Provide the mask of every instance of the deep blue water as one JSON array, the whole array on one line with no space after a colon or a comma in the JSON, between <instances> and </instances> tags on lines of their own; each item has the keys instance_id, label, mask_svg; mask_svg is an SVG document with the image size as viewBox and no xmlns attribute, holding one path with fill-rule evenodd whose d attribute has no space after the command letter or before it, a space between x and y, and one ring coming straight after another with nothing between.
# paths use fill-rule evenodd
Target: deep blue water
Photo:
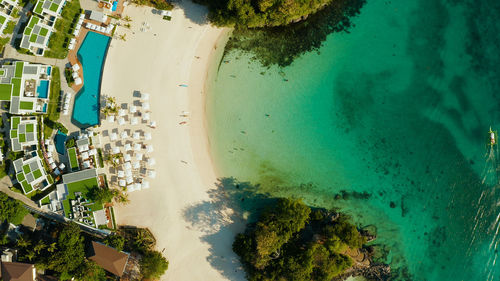
<instances>
[{"instance_id":1,"label":"deep blue water","mask_svg":"<svg viewBox=\"0 0 500 281\"><path fill-rule=\"evenodd\" d=\"M83 71L83 86L76 96L74 106L72 120L80 127L87 127L99 124L99 108L100 90L102 73L110 37L93 32L88 32L77 54L78 58L82 65Z\"/></svg>"}]
</instances>

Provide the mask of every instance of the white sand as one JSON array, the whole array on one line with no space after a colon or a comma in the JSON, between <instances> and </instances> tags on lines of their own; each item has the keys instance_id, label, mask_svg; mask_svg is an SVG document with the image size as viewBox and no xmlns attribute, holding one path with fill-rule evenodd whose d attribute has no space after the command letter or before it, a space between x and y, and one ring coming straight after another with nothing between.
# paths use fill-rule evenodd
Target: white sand
<instances>
[{"instance_id":1,"label":"white sand","mask_svg":"<svg viewBox=\"0 0 500 281\"><path fill-rule=\"evenodd\" d=\"M163 252L170 262L169 269L161 280L243 280L244 276L231 249L234 233L242 231L242 223L232 223L227 216L228 209L212 203L207 192L215 186L216 178L209 154L204 123L204 105L203 91L211 56L216 54L214 46L225 32L203 23L206 11L202 7L183 1L180 8L173 10L173 19L169 22L152 13L150 8L126 7L124 14L132 18L132 29L118 28L116 34L126 34L126 41L113 39L108 52L104 70L101 94L116 97L118 103L126 102L130 104L137 99L132 96L134 90L150 93L152 119L157 121L158 127L152 131L157 177L149 180L151 189L129 193L129 205L114 207L118 225L133 225L150 228L157 239L157 249ZM140 32L143 22L147 22L151 28L146 32ZM190 111L189 118L181 117L182 111ZM109 126L107 121L103 121L103 129ZM178 125L182 121L187 121L186 125ZM109 141L108 137L103 137L103 142ZM177 85L188 84L187 88Z\"/></svg>"}]
</instances>

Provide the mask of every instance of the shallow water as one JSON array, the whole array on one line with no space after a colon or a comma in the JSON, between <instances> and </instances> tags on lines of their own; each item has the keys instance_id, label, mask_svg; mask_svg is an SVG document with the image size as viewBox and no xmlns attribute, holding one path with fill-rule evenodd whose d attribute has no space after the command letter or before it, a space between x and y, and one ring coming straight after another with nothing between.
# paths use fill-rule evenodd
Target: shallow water
<instances>
[{"instance_id":1,"label":"shallow water","mask_svg":"<svg viewBox=\"0 0 500 281\"><path fill-rule=\"evenodd\" d=\"M366 4L350 33L331 35L319 53L306 54L284 69L264 69L244 55L233 53L226 57L210 90L207 105L212 152L221 175L260 185L258 191L276 196L297 196L305 198L308 203L325 207L338 207L347 212L362 226L376 225L379 237L376 242L388 245L388 259L401 280L500 280L500 268L497 263L500 221L497 167L498 150L487 147L488 128L500 128L498 103L500 64L500 1L447 0L387 1L372 0Z\"/></svg>"}]
</instances>

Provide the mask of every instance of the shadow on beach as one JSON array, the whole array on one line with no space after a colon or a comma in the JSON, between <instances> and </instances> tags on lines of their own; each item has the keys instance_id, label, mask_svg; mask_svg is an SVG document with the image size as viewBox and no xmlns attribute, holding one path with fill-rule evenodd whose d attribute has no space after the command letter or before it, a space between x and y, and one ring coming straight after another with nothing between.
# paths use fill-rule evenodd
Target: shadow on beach
<instances>
[{"instance_id":1,"label":"shadow on beach","mask_svg":"<svg viewBox=\"0 0 500 281\"><path fill-rule=\"evenodd\" d=\"M231 248L236 234L244 231L245 225L248 220L254 219L248 216L249 213L256 214L255 210L260 209L274 201L264 194L258 194L255 192L258 187L247 182L240 182L233 178L219 178L214 189L212 189L208 192L210 199L191 206L183 210L183 216L186 221L190 223L191 227L204 233L202 240L210 245L209 249L210 253L208 260L212 267L214 268L229 280L245 280L244 271L236 255Z\"/></svg>"},{"instance_id":2,"label":"shadow on beach","mask_svg":"<svg viewBox=\"0 0 500 281\"><path fill-rule=\"evenodd\" d=\"M209 23L207 16L208 16L208 8L202 5L191 2L193 1L187 0L181 0L177 1L173 1L176 8L181 8L184 13L185 17L195 24L197 24L201 25Z\"/></svg>"}]
</instances>

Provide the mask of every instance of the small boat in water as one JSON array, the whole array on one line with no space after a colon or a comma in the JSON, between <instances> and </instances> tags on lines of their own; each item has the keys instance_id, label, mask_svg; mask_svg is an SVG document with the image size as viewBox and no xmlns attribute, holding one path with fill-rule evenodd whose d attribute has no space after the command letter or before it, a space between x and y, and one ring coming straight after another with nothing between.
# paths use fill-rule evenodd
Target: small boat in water
<instances>
[{"instance_id":1,"label":"small boat in water","mask_svg":"<svg viewBox=\"0 0 500 281\"><path fill-rule=\"evenodd\" d=\"M491 126L489 131L490 141L490 145L492 146L497 144L497 133L496 131L492 131Z\"/></svg>"}]
</instances>

